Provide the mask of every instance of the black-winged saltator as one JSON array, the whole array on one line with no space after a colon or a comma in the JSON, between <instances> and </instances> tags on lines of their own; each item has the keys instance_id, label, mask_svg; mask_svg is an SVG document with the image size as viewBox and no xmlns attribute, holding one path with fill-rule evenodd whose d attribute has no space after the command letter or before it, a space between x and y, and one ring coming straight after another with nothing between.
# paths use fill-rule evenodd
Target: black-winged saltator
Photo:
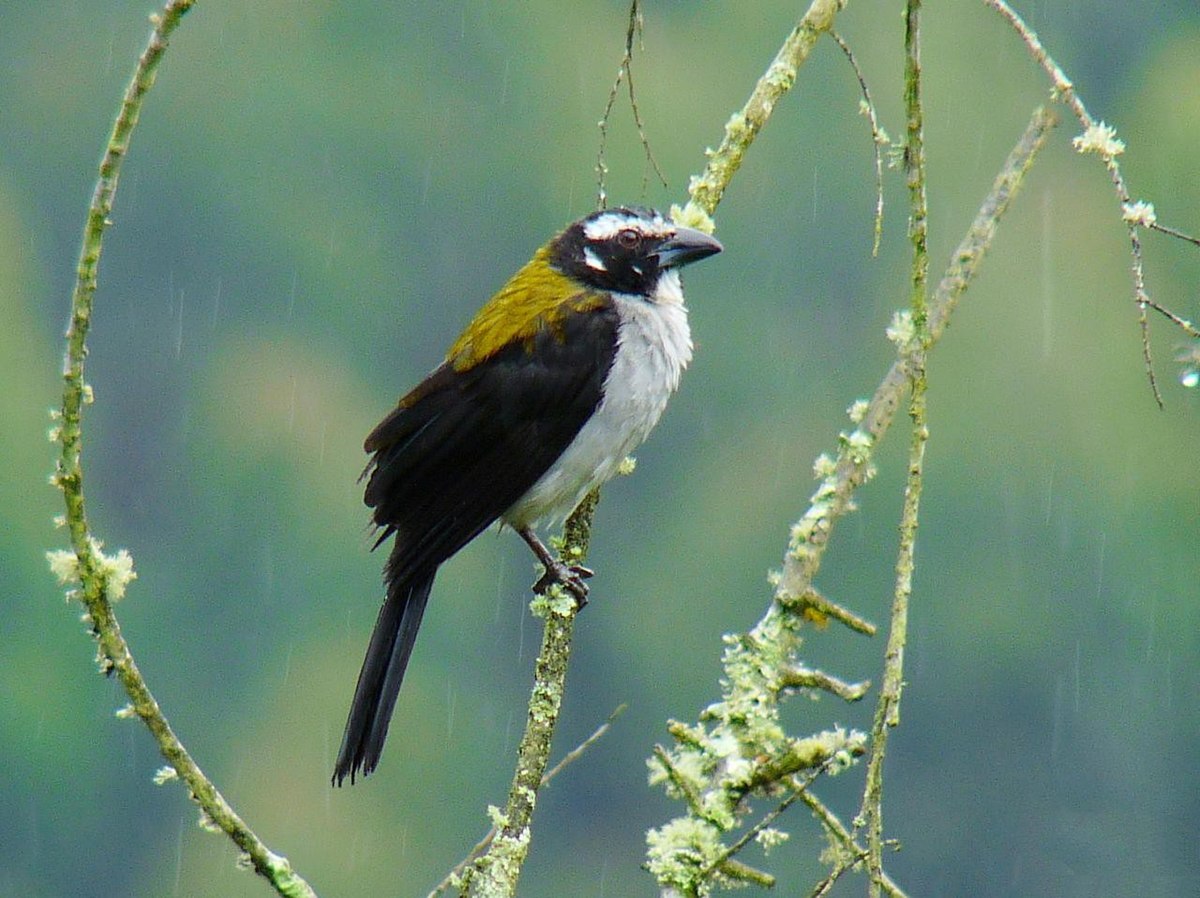
<instances>
[{"instance_id":1,"label":"black-winged saltator","mask_svg":"<svg viewBox=\"0 0 1200 898\"><path fill-rule=\"evenodd\" d=\"M363 663L333 775L335 784L374 771L438 567L497 519L522 535L553 578L583 600L585 570L569 568L554 560L531 528L566 516L591 489L614 475L623 459L649 436L693 354L679 268L721 251L721 244L706 233L677 225L656 211L628 206L592 213L551 238L486 304L451 347L443 362L405 396L366 438L365 499L379 533L376 545L396 536L385 569L386 594Z\"/></svg>"}]
</instances>

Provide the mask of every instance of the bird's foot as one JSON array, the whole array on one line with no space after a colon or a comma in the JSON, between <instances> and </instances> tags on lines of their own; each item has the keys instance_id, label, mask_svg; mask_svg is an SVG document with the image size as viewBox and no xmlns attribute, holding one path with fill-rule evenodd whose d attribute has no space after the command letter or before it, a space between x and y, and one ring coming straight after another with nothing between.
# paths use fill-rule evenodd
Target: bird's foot
<instances>
[{"instance_id":1,"label":"bird's foot","mask_svg":"<svg viewBox=\"0 0 1200 898\"><path fill-rule=\"evenodd\" d=\"M569 565L553 559L549 564L544 564L545 572L533 586L533 591L538 594L544 595L553 584L558 583L575 597L579 610L587 605L588 588L584 580L593 576L595 571L581 565Z\"/></svg>"}]
</instances>

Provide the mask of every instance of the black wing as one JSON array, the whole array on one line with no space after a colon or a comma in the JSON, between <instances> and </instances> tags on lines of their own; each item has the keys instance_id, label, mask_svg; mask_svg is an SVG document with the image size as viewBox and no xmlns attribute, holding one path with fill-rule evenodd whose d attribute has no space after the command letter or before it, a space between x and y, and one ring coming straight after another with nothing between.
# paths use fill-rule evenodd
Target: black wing
<instances>
[{"instance_id":1,"label":"black wing","mask_svg":"<svg viewBox=\"0 0 1200 898\"><path fill-rule=\"evenodd\" d=\"M553 465L597 407L615 354L618 314L611 302L584 312L568 313L552 327L541 328L531 340L508 346L461 372L445 362L403 399L366 439L365 450L374 453L363 476L368 479L364 499L374 510L373 521L382 531L379 543L395 532L398 540L388 566L388 581L441 564L505 512Z\"/></svg>"},{"instance_id":2,"label":"black wing","mask_svg":"<svg viewBox=\"0 0 1200 898\"><path fill-rule=\"evenodd\" d=\"M335 784L375 769L438 566L506 511L553 465L599 404L615 351L617 313L610 303L565 316L553 329L542 328L530 341L505 348L462 372L445 363L406 396L367 438L364 448L373 455L364 474L368 481L364 497L382 534L376 546L394 532L397 537L385 569L387 592L361 670L333 776Z\"/></svg>"}]
</instances>

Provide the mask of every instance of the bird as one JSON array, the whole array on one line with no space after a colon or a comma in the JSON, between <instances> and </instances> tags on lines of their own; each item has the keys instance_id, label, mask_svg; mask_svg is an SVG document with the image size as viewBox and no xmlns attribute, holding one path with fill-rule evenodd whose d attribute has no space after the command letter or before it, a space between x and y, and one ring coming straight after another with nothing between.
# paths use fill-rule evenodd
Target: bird
<instances>
[{"instance_id":1,"label":"bird","mask_svg":"<svg viewBox=\"0 0 1200 898\"><path fill-rule=\"evenodd\" d=\"M556 234L482 307L433 371L408 392L364 440L369 460L360 479L377 537L374 548L395 537L384 571L385 594L358 679L333 775L335 785L375 771L438 567L498 520L525 539L546 572L534 589L541 593L556 580L583 605L590 571L556 561L533 528L564 519L591 490L609 479L656 425L692 356L693 350L679 269L723 250L722 244L704 231L678 225L658 211L637 205L595 210Z\"/></svg>"}]
</instances>

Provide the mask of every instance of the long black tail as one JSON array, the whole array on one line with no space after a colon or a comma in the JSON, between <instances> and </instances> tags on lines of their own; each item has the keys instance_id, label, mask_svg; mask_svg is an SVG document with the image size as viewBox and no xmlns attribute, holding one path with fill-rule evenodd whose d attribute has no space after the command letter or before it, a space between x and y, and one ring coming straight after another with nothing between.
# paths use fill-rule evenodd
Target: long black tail
<instances>
[{"instance_id":1,"label":"long black tail","mask_svg":"<svg viewBox=\"0 0 1200 898\"><path fill-rule=\"evenodd\" d=\"M389 578L386 598L380 610L361 670L332 779L339 787L348 775L353 784L359 771L365 776L374 770L380 758L395 704L437 570L436 566L393 581Z\"/></svg>"}]
</instances>

